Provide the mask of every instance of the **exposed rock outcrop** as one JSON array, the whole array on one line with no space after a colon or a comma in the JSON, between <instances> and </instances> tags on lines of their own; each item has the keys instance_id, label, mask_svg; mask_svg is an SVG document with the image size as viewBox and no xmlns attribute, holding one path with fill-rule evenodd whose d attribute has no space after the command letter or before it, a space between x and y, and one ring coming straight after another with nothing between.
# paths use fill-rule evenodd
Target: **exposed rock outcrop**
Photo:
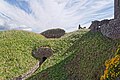
<instances>
[{"instance_id":1,"label":"exposed rock outcrop","mask_svg":"<svg viewBox=\"0 0 120 80\"><path fill-rule=\"evenodd\" d=\"M59 38L65 34L65 31L62 29L57 28L59 29L52 29L42 32L41 35L45 36L47 38Z\"/></svg>"}]
</instances>

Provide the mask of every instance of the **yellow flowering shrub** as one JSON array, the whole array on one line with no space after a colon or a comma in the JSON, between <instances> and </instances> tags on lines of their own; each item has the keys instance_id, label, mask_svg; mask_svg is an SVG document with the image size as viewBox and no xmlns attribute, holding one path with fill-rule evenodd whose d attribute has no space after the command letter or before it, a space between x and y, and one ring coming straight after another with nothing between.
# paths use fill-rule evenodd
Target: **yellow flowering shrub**
<instances>
[{"instance_id":1,"label":"yellow flowering shrub","mask_svg":"<svg viewBox=\"0 0 120 80\"><path fill-rule=\"evenodd\" d=\"M120 55L120 45L116 53L116 55Z\"/></svg>"},{"instance_id":2,"label":"yellow flowering shrub","mask_svg":"<svg viewBox=\"0 0 120 80\"><path fill-rule=\"evenodd\" d=\"M101 76L100 80L119 80L120 78L120 48L119 48L116 53L116 56L115 57L111 59L106 61L105 64L106 68L104 72L104 74L105 75Z\"/></svg>"}]
</instances>

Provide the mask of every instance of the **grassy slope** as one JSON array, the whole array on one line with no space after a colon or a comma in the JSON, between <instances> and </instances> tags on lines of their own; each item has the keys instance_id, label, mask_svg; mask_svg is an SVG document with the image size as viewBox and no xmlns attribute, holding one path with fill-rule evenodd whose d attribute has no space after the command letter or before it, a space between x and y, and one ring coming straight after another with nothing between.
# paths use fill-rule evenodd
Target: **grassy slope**
<instances>
[{"instance_id":1,"label":"grassy slope","mask_svg":"<svg viewBox=\"0 0 120 80\"><path fill-rule=\"evenodd\" d=\"M74 33L71 35L75 37L73 37L68 36L70 37L67 39L72 38L70 39L74 41L74 38L76 39L75 40L74 44L65 50L64 55L65 56L65 54L70 54L66 57L65 57L61 60L56 64L57 63L54 63L55 65L48 66L48 64L51 64L53 60L50 59L46 61L38 71L32 76L27 80L99 80L100 76L103 72L104 66L105 59L106 60L112 57L113 56L116 49L119 44L119 41L114 41L107 38L101 35L103 34L99 33L95 33L89 32L85 34L82 37L78 35L82 35L81 34L74 36ZM60 60L62 56L53 59L57 59L56 60L60 58Z\"/></svg>"},{"instance_id":2,"label":"grassy slope","mask_svg":"<svg viewBox=\"0 0 120 80\"><path fill-rule=\"evenodd\" d=\"M61 39L57 39L57 42L53 45L59 45L59 47L57 48L54 46L52 46L58 50L54 51L54 54L42 64L38 71L35 73L33 74L35 75L40 72L52 66L53 66L67 58L70 54L71 56L71 53L67 53L67 50L73 45L75 41L79 39L79 37L83 37L81 36L87 32L89 31L87 30L82 31L84 30L79 30L75 32L73 33L75 34L71 34L71 32L69 35L67 34L63 37ZM81 33L78 33L79 32Z\"/></svg>"},{"instance_id":3,"label":"grassy slope","mask_svg":"<svg viewBox=\"0 0 120 80\"><path fill-rule=\"evenodd\" d=\"M42 40L44 40L44 37L40 35L36 35L38 34L22 31L16 31L12 30L14 31L6 31L0 32L0 79L9 79L19 75L25 72L35 65L35 63L38 61L32 57L31 55L32 49L41 44L39 41Z\"/></svg>"},{"instance_id":4,"label":"grassy slope","mask_svg":"<svg viewBox=\"0 0 120 80\"><path fill-rule=\"evenodd\" d=\"M31 54L32 50L36 49L37 47L44 46L48 46L52 48L54 52L53 56L46 60L35 74L28 79L36 80L34 79L45 80L92 80L97 80L96 77L96 75L98 79L100 75L103 71L103 67L104 61L114 55L113 52L115 51L116 47L118 44L114 41L111 40L104 37L99 33L94 34L94 33L89 32L86 34L84 34L88 31L84 30L77 31L72 33L67 34L63 37L60 39L46 39L42 36L38 34L22 31L8 31L0 32L0 79L9 79L24 73L29 70L32 66L34 66L37 61L37 60L32 57Z\"/></svg>"},{"instance_id":5,"label":"grassy slope","mask_svg":"<svg viewBox=\"0 0 120 80\"><path fill-rule=\"evenodd\" d=\"M47 46L52 48L54 53L51 59L50 58L50 63L46 63L44 69L57 63L59 63L59 61L63 59L68 55L63 55L63 51L64 53L73 43L73 42L78 39L70 39L63 37L65 38L57 39L47 39L42 36L38 34L33 33L24 31L17 31L14 30L10 31L6 31L0 32L0 80L3 79L9 79L20 75L28 71L32 67L36 64L37 60L31 56L31 52L37 48L41 46ZM73 36L78 36L76 35L75 35ZM83 32L84 34L84 31Z\"/></svg>"},{"instance_id":6,"label":"grassy slope","mask_svg":"<svg viewBox=\"0 0 120 80\"><path fill-rule=\"evenodd\" d=\"M20 75L21 74L25 73L26 72L32 67L36 64L37 60L31 56L32 50L36 49L37 47L44 46L48 46L52 48L54 52L58 52L58 50L62 50L60 46L63 46L59 44L63 40L53 39L48 40L46 39L42 36L41 35L29 32L21 31L16 31L12 30L14 31L6 31L0 32L0 80L3 79L9 79ZM65 46L64 42L63 43ZM66 46L68 46L67 44Z\"/></svg>"}]
</instances>

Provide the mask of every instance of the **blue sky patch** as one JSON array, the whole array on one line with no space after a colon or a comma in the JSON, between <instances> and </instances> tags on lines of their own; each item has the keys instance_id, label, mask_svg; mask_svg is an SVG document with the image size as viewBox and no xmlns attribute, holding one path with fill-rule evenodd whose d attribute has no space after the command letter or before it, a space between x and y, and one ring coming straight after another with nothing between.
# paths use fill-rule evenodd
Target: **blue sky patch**
<instances>
[{"instance_id":1,"label":"blue sky patch","mask_svg":"<svg viewBox=\"0 0 120 80\"><path fill-rule=\"evenodd\" d=\"M21 9L27 13L29 14L33 11L30 9L30 7L27 1L19 0L4 0L6 1L10 4L15 6Z\"/></svg>"}]
</instances>

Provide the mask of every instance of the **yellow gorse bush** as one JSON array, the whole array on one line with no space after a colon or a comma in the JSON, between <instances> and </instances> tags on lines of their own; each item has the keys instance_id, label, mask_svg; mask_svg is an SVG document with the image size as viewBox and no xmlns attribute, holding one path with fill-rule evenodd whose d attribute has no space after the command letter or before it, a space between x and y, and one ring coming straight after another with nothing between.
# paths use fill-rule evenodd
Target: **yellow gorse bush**
<instances>
[{"instance_id":1,"label":"yellow gorse bush","mask_svg":"<svg viewBox=\"0 0 120 80\"><path fill-rule=\"evenodd\" d=\"M111 59L106 61L105 64L106 68L104 72L104 75L101 76L100 80L116 80L120 79L120 49L119 47L116 53L116 56L115 57Z\"/></svg>"}]
</instances>

